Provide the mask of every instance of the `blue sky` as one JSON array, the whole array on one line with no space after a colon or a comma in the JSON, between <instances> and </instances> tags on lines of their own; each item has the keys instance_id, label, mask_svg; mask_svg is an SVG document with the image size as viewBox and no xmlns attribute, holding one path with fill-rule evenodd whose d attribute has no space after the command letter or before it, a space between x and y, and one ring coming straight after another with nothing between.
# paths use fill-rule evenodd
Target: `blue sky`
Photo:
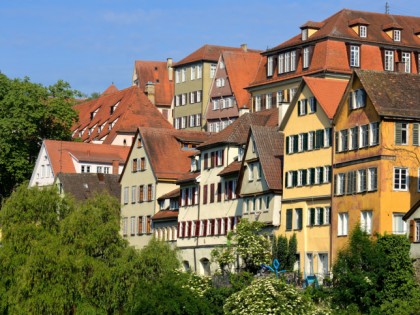
<instances>
[{"instance_id":1,"label":"blue sky","mask_svg":"<svg viewBox=\"0 0 420 315\"><path fill-rule=\"evenodd\" d=\"M33 82L49 85L60 79L67 81L75 88L89 95L93 92L103 92L113 81L120 90L130 85L135 60L165 60L170 56L176 62L205 44L212 44L238 47L245 42L251 48L264 50L277 45L300 32L299 26L309 20L321 21L343 8L384 13L386 1L372 0L297 0L293 1L255 0L206 1L188 0L147 0L16 0L10 1L2 0L0 4L0 71L11 78L30 77ZM418 0L389 0L390 14L420 16L420 5Z\"/></svg>"}]
</instances>

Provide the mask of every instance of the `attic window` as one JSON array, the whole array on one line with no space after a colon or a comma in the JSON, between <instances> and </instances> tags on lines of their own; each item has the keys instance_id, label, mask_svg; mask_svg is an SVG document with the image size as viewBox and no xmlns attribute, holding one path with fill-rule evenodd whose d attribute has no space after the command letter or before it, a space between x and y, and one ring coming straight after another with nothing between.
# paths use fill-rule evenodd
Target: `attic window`
<instances>
[{"instance_id":1,"label":"attic window","mask_svg":"<svg viewBox=\"0 0 420 315\"><path fill-rule=\"evenodd\" d=\"M117 108L120 102L119 102L114 105L110 107L110 114L113 114Z\"/></svg>"},{"instance_id":2,"label":"attic window","mask_svg":"<svg viewBox=\"0 0 420 315\"><path fill-rule=\"evenodd\" d=\"M399 30L395 29L394 31L393 29L393 40L397 42L400 42L401 40L401 30Z\"/></svg>"},{"instance_id":3,"label":"attic window","mask_svg":"<svg viewBox=\"0 0 420 315\"><path fill-rule=\"evenodd\" d=\"M137 147L140 148L142 147L142 139L139 137L137 141Z\"/></svg>"},{"instance_id":4,"label":"attic window","mask_svg":"<svg viewBox=\"0 0 420 315\"><path fill-rule=\"evenodd\" d=\"M359 28L359 36L362 38L366 38L367 36L367 26L365 25L360 25Z\"/></svg>"}]
</instances>

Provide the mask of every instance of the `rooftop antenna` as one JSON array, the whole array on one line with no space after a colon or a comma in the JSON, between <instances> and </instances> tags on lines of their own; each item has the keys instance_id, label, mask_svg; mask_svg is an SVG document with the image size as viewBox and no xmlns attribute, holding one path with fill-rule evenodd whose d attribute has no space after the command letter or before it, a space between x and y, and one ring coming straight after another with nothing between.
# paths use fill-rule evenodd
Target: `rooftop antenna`
<instances>
[{"instance_id":1,"label":"rooftop antenna","mask_svg":"<svg viewBox=\"0 0 420 315\"><path fill-rule=\"evenodd\" d=\"M385 14L390 14L389 11L389 4L390 3L386 2L385 7Z\"/></svg>"}]
</instances>

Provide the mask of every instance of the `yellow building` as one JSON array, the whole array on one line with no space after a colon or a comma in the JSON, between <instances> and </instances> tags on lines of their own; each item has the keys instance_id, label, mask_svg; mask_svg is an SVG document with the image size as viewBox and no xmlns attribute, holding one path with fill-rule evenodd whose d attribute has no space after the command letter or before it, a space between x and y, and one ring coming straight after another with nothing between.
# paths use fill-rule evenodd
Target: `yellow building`
<instances>
[{"instance_id":1,"label":"yellow building","mask_svg":"<svg viewBox=\"0 0 420 315\"><path fill-rule=\"evenodd\" d=\"M369 234L382 233L406 234L406 227L402 217L416 202L420 196L419 174L420 170L419 150L420 96L420 76L416 74L355 70L334 118L335 134L334 173L334 195L332 207L332 253L334 261L338 250L347 243L349 234L357 222Z\"/></svg>"},{"instance_id":2,"label":"yellow building","mask_svg":"<svg viewBox=\"0 0 420 315\"><path fill-rule=\"evenodd\" d=\"M300 270L304 277L310 275L317 274L322 277L329 273L330 267L330 224L331 202L332 156L332 118L344 92L347 82L343 80L304 77L290 106L280 126L285 136L283 195L281 213L281 225L278 233L289 238L295 233L297 237L298 248L296 269Z\"/></svg>"}]
</instances>

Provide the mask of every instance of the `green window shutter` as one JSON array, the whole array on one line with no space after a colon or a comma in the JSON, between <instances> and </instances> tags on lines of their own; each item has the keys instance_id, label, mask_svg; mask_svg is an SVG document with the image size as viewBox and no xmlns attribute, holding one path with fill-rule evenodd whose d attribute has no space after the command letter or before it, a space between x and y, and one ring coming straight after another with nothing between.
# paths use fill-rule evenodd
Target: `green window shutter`
<instances>
[{"instance_id":1,"label":"green window shutter","mask_svg":"<svg viewBox=\"0 0 420 315\"><path fill-rule=\"evenodd\" d=\"M395 144L400 145L402 144L402 124L397 122L395 124Z\"/></svg>"},{"instance_id":2,"label":"green window shutter","mask_svg":"<svg viewBox=\"0 0 420 315\"><path fill-rule=\"evenodd\" d=\"M301 110L301 101L300 99L297 103L298 111L298 116L301 116L302 115Z\"/></svg>"},{"instance_id":3,"label":"green window shutter","mask_svg":"<svg viewBox=\"0 0 420 315\"><path fill-rule=\"evenodd\" d=\"M286 230L291 230L292 228L292 209L287 209L286 212Z\"/></svg>"},{"instance_id":4,"label":"green window shutter","mask_svg":"<svg viewBox=\"0 0 420 315\"><path fill-rule=\"evenodd\" d=\"M293 153L299 152L298 151L298 135L294 135L296 136L293 136Z\"/></svg>"},{"instance_id":5,"label":"green window shutter","mask_svg":"<svg viewBox=\"0 0 420 315\"><path fill-rule=\"evenodd\" d=\"M311 208L309 209L310 211L309 210L310 215L310 224L311 226L315 225L315 208Z\"/></svg>"},{"instance_id":6,"label":"green window shutter","mask_svg":"<svg viewBox=\"0 0 420 315\"><path fill-rule=\"evenodd\" d=\"M312 186L315 182L315 168L311 168L309 169L310 173L310 182Z\"/></svg>"},{"instance_id":7,"label":"green window shutter","mask_svg":"<svg viewBox=\"0 0 420 315\"><path fill-rule=\"evenodd\" d=\"M320 208L319 217L319 224L322 225L324 224L324 208Z\"/></svg>"},{"instance_id":8,"label":"green window shutter","mask_svg":"<svg viewBox=\"0 0 420 315\"><path fill-rule=\"evenodd\" d=\"M303 150L306 151L308 150L308 133L304 133L303 136Z\"/></svg>"},{"instance_id":9,"label":"green window shutter","mask_svg":"<svg viewBox=\"0 0 420 315\"><path fill-rule=\"evenodd\" d=\"M292 174L293 182L293 187L296 187L297 185L297 171L292 171L293 176Z\"/></svg>"},{"instance_id":10,"label":"green window shutter","mask_svg":"<svg viewBox=\"0 0 420 315\"><path fill-rule=\"evenodd\" d=\"M328 166L329 170L328 177L328 182L331 183L332 177L332 166Z\"/></svg>"},{"instance_id":11,"label":"green window shutter","mask_svg":"<svg viewBox=\"0 0 420 315\"><path fill-rule=\"evenodd\" d=\"M338 153L339 151L339 133L337 130L335 133L335 144L334 142L335 148L335 153Z\"/></svg>"},{"instance_id":12,"label":"green window shutter","mask_svg":"<svg viewBox=\"0 0 420 315\"><path fill-rule=\"evenodd\" d=\"M413 145L418 146L419 146L419 125L418 123L414 123L413 126Z\"/></svg>"},{"instance_id":13,"label":"green window shutter","mask_svg":"<svg viewBox=\"0 0 420 315\"><path fill-rule=\"evenodd\" d=\"M307 170L305 169L306 170L302 170L302 185L305 186L308 184L307 181Z\"/></svg>"},{"instance_id":14,"label":"green window shutter","mask_svg":"<svg viewBox=\"0 0 420 315\"><path fill-rule=\"evenodd\" d=\"M291 153L289 151L290 147L289 146L289 136L287 136L286 139L286 154L287 154Z\"/></svg>"},{"instance_id":15,"label":"green window shutter","mask_svg":"<svg viewBox=\"0 0 420 315\"><path fill-rule=\"evenodd\" d=\"M334 175L334 195L337 195L337 182L338 176L336 175Z\"/></svg>"},{"instance_id":16,"label":"green window shutter","mask_svg":"<svg viewBox=\"0 0 420 315\"><path fill-rule=\"evenodd\" d=\"M320 136L319 134L320 140L319 138L320 143L319 147L322 148L324 147L324 131L322 128L319 132Z\"/></svg>"},{"instance_id":17,"label":"green window shutter","mask_svg":"<svg viewBox=\"0 0 420 315\"><path fill-rule=\"evenodd\" d=\"M353 93L355 92L350 92L349 95L349 109L352 110L353 108Z\"/></svg>"},{"instance_id":18,"label":"green window shutter","mask_svg":"<svg viewBox=\"0 0 420 315\"><path fill-rule=\"evenodd\" d=\"M322 184L324 182L323 178L324 180L324 168L322 167L320 167L320 177L319 181L320 180L319 182Z\"/></svg>"},{"instance_id":19,"label":"green window shutter","mask_svg":"<svg viewBox=\"0 0 420 315\"><path fill-rule=\"evenodd\" d=\"M285 175L285 187L288 187L287 184L288 186L288 182L289 172L286 172Z\"/></svg>"}]
</instances>

